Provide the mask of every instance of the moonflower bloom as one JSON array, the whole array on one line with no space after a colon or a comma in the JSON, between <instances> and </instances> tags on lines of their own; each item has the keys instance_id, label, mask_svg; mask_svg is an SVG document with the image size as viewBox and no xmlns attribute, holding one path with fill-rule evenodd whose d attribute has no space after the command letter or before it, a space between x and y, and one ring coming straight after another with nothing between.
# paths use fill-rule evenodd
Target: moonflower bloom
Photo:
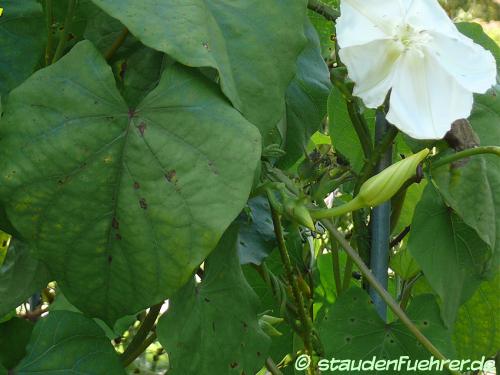
<instances>
[{"instance_id":1,"label":"moonflower bloom","mask_svg":"<svg viewBox=\"0 0 500 375\"><path fill-rule=\"evenodd\" d=\"M460 33L436 0L341 0L341 15L337 23L337 37L340 48L340 58L347 67L349 76L355 83L353 94L361 98L367 107L376 108L383 104L387 94L391 89L388 121L413 138L422 139L438 139L443 137L455 120L468 117L472 109L474 93L485 93L496 81L496 63L492 54Z\"/></svg>"}]
</instances>

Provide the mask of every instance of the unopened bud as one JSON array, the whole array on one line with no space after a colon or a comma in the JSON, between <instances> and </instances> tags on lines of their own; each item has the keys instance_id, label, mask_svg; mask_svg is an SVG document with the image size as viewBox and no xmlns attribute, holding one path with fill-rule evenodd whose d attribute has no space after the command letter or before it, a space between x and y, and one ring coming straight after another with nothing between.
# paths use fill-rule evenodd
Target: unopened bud
<instances>
[{"instance_id":1,"label":"unopened bud","mask_svg":"<svg viewBox=\"0 0 500 375\"><path fill-rule=\"evenodd\" d=\"M269 336L271 337L276 336L280 336L283 334L279 331L272 325L266 321L261 319L260 321L259 319L259 325L262 330Z\"/></svg>"},{"instance_id":2,"label":"unopened bud","mask_svg":"<svg viewBox=\"0 0 500 375\"><path fill-rule=\"evenodd\" d=\"M313 231L315 231L314 223L309 211L306 207L304 202L300 199L295 201L291 200L286 201L283 206L284 208L284 212L289 218L297 223L306 227Z\"/></svg>"},{"instance_id":3,"label":"unopened bud","mask_svg":"<svg viewBox=\"0 0 500 375\"><path fill-rule=\"evenodd\" d=\"M262 320L272 325L276 325L281 323L285 320L282 318L276 317L268 315L263 315L259 318Z\"/></svg>"},{"instance_id":4,"label":"unopened bud","mask_svg":"<svg viewBox=\"0 0 500 375\"><path fill-rule=\"evenodd\" d=\"M425 149L415 154L392 165L376 175L367 180L361 187L359 193L355 199L364 206L369 207L374 207L392 198L399 190L403 186L405 182L416 174L417 168L422 161L426 158L429 153L429 149Z\"/></svg>"}]
</instances>

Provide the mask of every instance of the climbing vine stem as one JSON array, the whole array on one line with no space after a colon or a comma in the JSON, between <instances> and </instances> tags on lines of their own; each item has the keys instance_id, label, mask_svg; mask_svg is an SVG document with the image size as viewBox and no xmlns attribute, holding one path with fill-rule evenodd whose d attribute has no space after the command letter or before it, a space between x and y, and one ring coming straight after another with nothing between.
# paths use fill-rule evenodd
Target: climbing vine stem
<instances>
[{"instance_id":1,"label":"climbing vine stem","mask_svg":"<svg viewBox=\"0 0 500 375\"><path fill-rule=\"evenodd\" d=\"M276 210L272 203L272 199L269 199L270 192L268 192L268 197L270 202L271 212L275 235L278 243L278 247L287 280L290 286L301 324L301 334L304 344L306 353L312 358L313 351L312 346L312 333L313 327L311 319L306 310L302 293L300 291L297 278L291 263L284 237L280 214ZM314 371L313 366L310 366L308 370L310 375L314 375Z\"/></svg>"},{"instance_id":2,"label":"climbing vine stem","mask_svg":"<svg viewBox=\"0 0 500 375\"><path fill-rule=\"evenodd\" d=\"M62 56L65 50L68 38L69 30L70 30L77 4L77 0L68 0L68 6L66 16L63 28L61 32L59 40L52 62L53 63L57 62Z\"/></svg>"},{"instance_id":3,"label":"climbing vine stem","mask_svg":"<svg viewBox=\"0 0 500 375\"><path fill-rule=\"evenodd\" d=\"M143 321L134 337L124 352L121 356L122 361L125 365L129 364L143 352L152 342L148 342L151 340L151 336L156 335L155 333L148 337L154 326L157 318L160 312L163 302L156 305L152 306Z\"/></svg>"},{"instance_id":4,"label":"climbing vine stem","mask_svg":"<svg viewBox=\"0 0 500 375\"><path fill-rule=\"evenodd\" d=\"M483 154L492 154L500 157L500 147L496 146L483 146L469 149L454 153L450 155L442 157L431 164L433 169L438 168L444 165L452 163L456 161L476 155Z\"/></svg>"}]
</instances>

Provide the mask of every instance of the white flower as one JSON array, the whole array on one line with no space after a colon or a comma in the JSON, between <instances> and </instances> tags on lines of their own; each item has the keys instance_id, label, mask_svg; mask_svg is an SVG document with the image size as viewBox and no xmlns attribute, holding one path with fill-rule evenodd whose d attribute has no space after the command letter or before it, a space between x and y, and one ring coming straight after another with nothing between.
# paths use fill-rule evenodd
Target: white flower
<instances>
[{"instance_id":1,"label":"white flower","mask_svg":"<svg viewBox=\"0 0 500 375\"><path fill-rule=\"evenodd\" d=\"M492 54L460 33L436 0L341 0L341 15L337 23L337 35L341 60L348 67L349 76L355 83L354 94L362 99L367 107L375 108L383 104L387 94L391 89L388 121L412 137L420 139L438 139L443 137L455 120L468 117L472 109L473 93L485 93L496 81L496 63Z\"/></svg>"}]
</instances>

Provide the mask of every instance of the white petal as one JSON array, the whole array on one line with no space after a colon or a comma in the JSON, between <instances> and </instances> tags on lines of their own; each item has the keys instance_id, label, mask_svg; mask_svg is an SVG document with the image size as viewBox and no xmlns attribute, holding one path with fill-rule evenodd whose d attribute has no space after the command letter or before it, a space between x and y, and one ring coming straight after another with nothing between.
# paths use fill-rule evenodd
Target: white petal
<instances>
[{"instance_id":1,"label":"white petal","mask_svg":"<svg viewBox=\"0 0 500 375\"><path fill-rule=\"evenodd\" d=\"M495 59L491 53L485 49L457 31L458 35L448 36L435 32L430 33L433 39L426 47L428 52L432 54L435 60L465 88L471 91L479 93L484 93L496 83L497 70Z\"/></svg>"},{"instance_id":2,"label":"white petal","mask_svg":"<svg viewBox=\"0 0 500 375\"><path fill-rule=\"evenodd\" d=\"M456 32L456 28L444 10L440 5L437 0L410 0L406 16L406 22L413 26L418 30L436 31L447 34Z\"/></svg>"},{"instance_id":3,"label":"white petal","mask_svg":"<svg viewBox=\"0 0 500 375\"><path fill-rule=\"evenodd\" d=\"M392 38L395 26L400 23L404 16L404 11L405 7L401 4L401 0L342 0L340 5L341 15L337 21L336 28L339 45L342 48L369 43L374 40Z\"/></svg>"},{"instance_id":4,"label":"white petal","mask_svg":"<svg viewBox=\"0 0 500 375\"><path fill-rule=\"evenodd\" d=\"M382 104L392 84L393 80L401 54L401 46L393 40L376 40L364 45L349 47L341 49L339 53L342 61L347 67L349 76L355 83L353 94L361 98L367 107L372 108L376 108Z\"/></svg>"},{"instance_id":5,"label":"white petal","mask_svg":"<svg viewBox=\"0 0 500 375\"><path fill-rule=\"evenodd\" d=\"M416 52L409 51L402 57L391 93L390 108L387 119L402 131L414 138L421 139L442 139L455 120L468 117L472 109L473 97L472 93L461 86L444 70L437 64L431 55L423 55Z\"/></svg>"}]
</instances>

